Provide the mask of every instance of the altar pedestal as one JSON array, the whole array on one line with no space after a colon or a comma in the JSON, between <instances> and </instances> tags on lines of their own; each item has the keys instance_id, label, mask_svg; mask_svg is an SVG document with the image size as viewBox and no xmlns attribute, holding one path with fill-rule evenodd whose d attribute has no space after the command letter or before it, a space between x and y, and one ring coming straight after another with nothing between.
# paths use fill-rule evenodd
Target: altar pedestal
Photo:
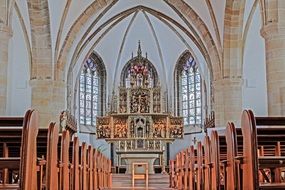
<instances>
[{"instance_id":1,"label":"altar pedestal","mask_svg":"<svg viewBox=\"0 0 285 190\"><path fill-rule=\"evenodd\" d=\"M133 163L145 163L147 162L149 166L149 174L154 174L154 163L155 159L159 158L159 154L149 154L143 153L141 154L121 154L121 158L125 159L127 167L126 170L126 174L131 174L132 172L132 167ZM135 169L135 173L143 173L145 172L143 167L136 167Z\"/></svg>"}]
</instances>

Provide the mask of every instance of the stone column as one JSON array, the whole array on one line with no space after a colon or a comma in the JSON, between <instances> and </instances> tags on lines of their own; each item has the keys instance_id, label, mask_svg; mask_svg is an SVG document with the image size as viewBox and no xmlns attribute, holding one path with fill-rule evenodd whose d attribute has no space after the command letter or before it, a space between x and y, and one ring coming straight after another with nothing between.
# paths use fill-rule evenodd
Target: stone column
<instances>
[{"instance_id":1,"label":"stone column","mask_svg":"<svg viewBox=\"0 0 285 190\"><path fill-rule=\"evenodd\" d=\"M261 30L261 34L265 40L266 58L266 68L268 105L268 112L269 116L284 116L285 112L285 103L284 92L285 84L285 23L284 19L285 13L285 0L274 0L276 1L268 0L261 0L261 5L263 16L263 26Z\"/></svg>"},{"instance_id":2,"label":"stone column","mask_svg":"<svg viewBox=\"0 0 285 190\"><path fill-rule=\"evenodd\" d=\"M7 95L7 80L8 74L7 76L8 70L7 71L8 66L8 56L9 44L9 40L12 36L12 29L8 26L1 23L0 24L0 115L6 115Z\"/></svg>"},{"instance_id":3,"label":"stone column","mask_svg":"<svg viewBox=\"0 0 285 190\"><path fill-rule=\"evenodd\" d=\"M220 79L214 82L213 85L215 97L214 100L214 106L216 122L216 126L219 127L225 127L229 121L234 122L239 127L242 110L242 79L238 78L226 78L224 79Z\"/></svg>"},{"instance_id":4,"label":"stone column","mask_svg":"<svg viewBox=\"0 0 285 190\"><path fill-rule=\"evenodd\" d=\"M267 81L268 103L268 112L269 116L280 116L285 114L285 109L284 111L285 103L284 95L285 81L285 24L282 20L274 22L267 22L263 27L261 31L261 35L265 38L266 52L266 69ZM285 16L285 14L282 15ZM282 7L277 7L280 8Z\"/></svg>"},{"instance_id":5,"label":"stone column","mask_svg":"<svg viewBox=\"0 0 285 190\"><path fill-rule=\"evenodd\" d=\"M32 90L32 108L38 110L40 115L40 127L44 128L48 127L49 123L53 121L58 123L59 121L60 112L64 110L65 108L65 86L66 86L64 82L55 81L51 80L45 80L35 79L30 81L30 83Z\"/></svg>"}]
</instances>

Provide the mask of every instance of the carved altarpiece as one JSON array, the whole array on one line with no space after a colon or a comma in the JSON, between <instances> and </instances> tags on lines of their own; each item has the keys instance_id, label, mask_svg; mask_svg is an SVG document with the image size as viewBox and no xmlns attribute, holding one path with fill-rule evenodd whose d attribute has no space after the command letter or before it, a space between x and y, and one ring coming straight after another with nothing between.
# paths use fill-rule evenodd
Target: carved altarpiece
<instances>
[{"instance_id":1,"label":"carved altarpiece","mask_svg":"<svg viewBox=\"0 0 285 190\"><path fill-rule=\"evenodd\" d=\"M174 117L165 112L166 105L164 105L161 89L158 83L157 75L155 69L148 59L144 57L142 57L140 44L138 50L138 55L130 60L127 64L128 68L126 77L129 81L122 83L115 97L113 97L112 105L113 109L109 115L104 117L97 117L97 139L103 139L113 144L115 154L114 165L127 168L127 173L131 171L128 167L132 161L139 159L148 160L150 168L148 172L153 173L154 171L154 166L164 168L166 160L166 148L168 143L172 143L176 139L183 138L183 119L180 117Z\"/></svg>"}]
</instances>

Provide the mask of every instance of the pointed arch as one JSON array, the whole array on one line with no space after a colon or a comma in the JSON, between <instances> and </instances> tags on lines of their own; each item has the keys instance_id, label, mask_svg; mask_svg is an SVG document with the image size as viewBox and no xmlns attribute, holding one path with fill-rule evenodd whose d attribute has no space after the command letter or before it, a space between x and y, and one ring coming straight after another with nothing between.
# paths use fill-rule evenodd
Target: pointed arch
<instances>
[{"instance_id":1,"label":"pointed arch","mask_svg":"<svg viewBox=\"0 0 285 190\"><path fill-rule=\"evenodd\" d=\"M96 117L101 116L105 113L106 109L106 69L103 61L97 52L93 52L84 62L81 70L79 74L80 75L79 80L79 107L78 105L79 111L79 122L81 125L92 126L96 126Z\"/></svg>"},{"instance_id":2,"label":"pointed arch","mask_svg":"<svg viewBox=\"0 0 285 190\"><path fill-rule=\"evenodd\" d=\"M202 125L202 81L198 65L195 58L190 51L186 50L182 54L179 58L175 67L174 76L175 83L174 87L175 97L174 103L175 109L173 110L177 110L175 114L184 118L184 126L197 125Z\"/></svg>"}]
</instances>

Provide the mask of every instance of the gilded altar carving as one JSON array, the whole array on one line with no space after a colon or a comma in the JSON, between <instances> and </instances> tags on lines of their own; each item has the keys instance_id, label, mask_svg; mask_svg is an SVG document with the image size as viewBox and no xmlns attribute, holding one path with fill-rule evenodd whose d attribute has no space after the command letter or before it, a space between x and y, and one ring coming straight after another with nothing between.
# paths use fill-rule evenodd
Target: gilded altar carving
<instances>
[{"instance_id":1,"label":"gilded altar carving","mask_svg":"<svg viewBox=\"0 0 285 190\"><path fill-rule=\"evenodd\" d=\"M127 113L127 91L124 89L120 89L119 94L119 112L122 113Z\"/></svg>"},{"instance_id":2,"label":"gilded altar carving","mask_svg":"<svg viewBox=\"0 0 285 190\"><path fill-rule=\"evenodd\" d=\"M169 132L170 138L183 138L184 131L183 130L183 122L182 118L177 117L175 118L176 117L171 117L170 120Z\"/></svg>"},{"instance_id":3,"label":"gilded altar carving","mask_svg":"<svg viewBox=\"0 0 285 190\"><path fill-rule=\"evenodd\" d=\"M166 129L167 129L166 118L166 117L164 118L158 118L154 119L153 130L153 137L156 138L167 138Z\"/></svg>"},{"instance_id":4,"label":"gilded altar carving","mask_svg":"<svg viewBox=\"0 0 285 190\"><path fill-rule=\"evenodd\" d=\"M159 88L155 88L153 91L153 113L160 113L161 111L161 97L160 90Z\"/></svg>"},{"instance_id":5,"label":"gilded altar carving","mask_svg":"<svg viewBox=\"0 0 285 190\"><path fill-rule=\"evenodd\" d=\"M128 136L128 130L127 123L125 118L118 118L114 119L114 138L127 138Z\"/></svg>"},{"instance_id":6,"label":"gilded altar carving","mask_svg":"<svg viewBox=\"0 0 285 190\"><path fill-rule=\"evenodd\" d=\"M154 154L166 156L166 148L167 144L172 142L176 139L183 138L183 118L177 117L173 117L170 113L166 112L165 98L163 96L163 90L158 81L158 76L153 65L147 58L142 56L140 47L139 47L137 56L132 58L125 67L126 71L122 76L121 80L123 81L117 92L112 95L111 107L111 111L107 117L97 117L97 138L101 139L103 138L114 144L114 154L118 156L125 153L128 154Z\"/></svg>"},{"instance_id":7,"label":"gilded altar carving","mask_svg":"<svg viewBox=\"0 0 285 190\"><path fill-rule=\"evenodd\" d=\"M96 127L97 137L98 139L111 138L111 130L110 121L110 117L97 117Z\"/></svg>"},{"instance_id":8,"label":"gilded altar carving","mask_svg":"<svg viewBox=\"0 0 285 190\"><path fill-rule=\"evenodd\" d=\"M133 89L131 90L130 105L130 112L133 113L149 113L150 111L150 94L148 89L145 89L139 88L137 89Z\"/></svg>"}]
</instances>

